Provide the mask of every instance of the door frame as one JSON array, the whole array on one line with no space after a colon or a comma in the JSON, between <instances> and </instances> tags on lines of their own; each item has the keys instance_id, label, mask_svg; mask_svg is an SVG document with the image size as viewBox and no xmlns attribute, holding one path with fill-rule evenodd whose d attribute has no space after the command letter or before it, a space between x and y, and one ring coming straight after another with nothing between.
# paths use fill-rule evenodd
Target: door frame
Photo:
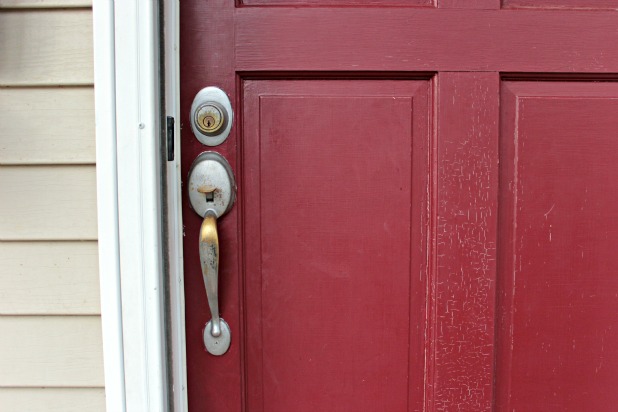
<instances>
[{"instance_id":1,"label":"door frame","mask_svg":"<svg viewBox=\"0 0 618 412\"><path fill-rule=\"evenodd\" d=\"M105 378L106 410L113 411L151 410L183 412L187 410L185 349L180 160L180 121L174 122L174 160L163 162L158 142L165 125L160 121L164 114L179 120L178 35L179 0L160 0L161 6L150 0L93 0L93 36L94 46L98 237L102 328ZM161 49L164 55L164 64L160 67ZM161 94L164 94L165 107L161 107ZM160 16L161 9L166 19Z\"/></svg>"}]
</instances>

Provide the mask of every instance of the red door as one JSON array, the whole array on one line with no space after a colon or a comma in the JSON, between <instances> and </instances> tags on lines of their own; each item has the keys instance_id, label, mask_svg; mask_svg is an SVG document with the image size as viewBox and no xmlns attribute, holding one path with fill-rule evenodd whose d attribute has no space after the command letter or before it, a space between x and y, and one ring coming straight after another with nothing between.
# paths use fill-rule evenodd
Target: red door
<instances>
[{"instance_id":1,"label":"red door","mask_svg":"<svg viewBox=\"0 0 618 412\"><path fill-rule=\"evenodd\" d=\"M201 273L197 242L202 218L190 209L185 193L185 271L187 354L189 408L193 411L299 412L304 411L615 411L618 400L618 228L618 17L612 0L240 0L181 1L181 81L184 176L199 153L213 149L229 160L238 184L237 202L218 224L220 248L219 307L231 330L232 344L222 357L205 351L201 333L211 317ZM219 146L205 147L192 135L190 109L195 94L205 86L218 86L228 94L235 114L230 136Z\"/></svg>"}]
</instances>

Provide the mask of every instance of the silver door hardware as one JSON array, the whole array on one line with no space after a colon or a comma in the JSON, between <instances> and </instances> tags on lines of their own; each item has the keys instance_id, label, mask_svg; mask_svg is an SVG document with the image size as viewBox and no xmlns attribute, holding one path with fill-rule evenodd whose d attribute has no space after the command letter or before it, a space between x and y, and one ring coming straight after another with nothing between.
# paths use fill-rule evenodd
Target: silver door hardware
<instances>
[{"instance_id":1,"label":"silver door hardware","mask_svg":"<svg viewBox=\"0 0 618 412\"><path fill-rule=\"evenodd\" d=\"M193 101L191 108L191 126L194 134L201 143L208 146L215 146L221 144L229 135L233 122L233 113L230 101L226 94L219 88L210 86L202 89L198 92Z\"/></svg>"},{"instance_id":2,"label":"silver door hardware","mask_svg":"<svg viewBox=\"0 0 618 412\"><path fill-rule=\"evenodd\" d=\"M213 152L204 152L196 158L190 169L187 187L191 208L203 218L199 236L199 249L202 273L208 302L211 314L211 320L207 323L203 332L203 338L205 346L208 352L214 355L222 355L228 350L231 340L229 325L219 316L218 289L219 247L217 228L217 219L229 211L234 204L236 193L236 186L232 170L228 162L220 154Z\"/></svg>"}]
</instances>

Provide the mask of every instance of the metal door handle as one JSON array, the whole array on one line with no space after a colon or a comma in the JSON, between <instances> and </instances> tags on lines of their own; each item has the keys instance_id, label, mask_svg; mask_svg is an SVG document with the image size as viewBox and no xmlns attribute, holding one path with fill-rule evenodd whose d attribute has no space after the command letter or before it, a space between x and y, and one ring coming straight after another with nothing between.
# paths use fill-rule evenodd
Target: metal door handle
<instances>
[{"instance_id":1,"label":"metal door handle","mask_svg":"<svg viewBox=\"0 0 618 412\"><path fill-rule=\"evenodd\" d=\"M225 159L216 152L204 152L197 157L190 170L187 188L191 205L194 211L203 218L199 234L199 251L201 268L208 304L211 314L211 320L207 323L203 332L203 338L205 346L208 352L214 355L222 355L228 350L231 340L230 328L226 322L220 317L218 285L220 248L217 227L217 219L230 210L234 202L236 193L236 186L231 168Z\"/></svg>"},{"instance_id":2,"label":"metal door handle","mask_svg":"<svg viewBox=\"0 0 618 412\"><path fill-rule=\"evenodd\" d=\"M204 283L211 315L210 328L206 327L206 332L209 332L213 337L217 337L221 336L221 323L219 314L218 295L218 279L219 257L219 245L216 221L217 217L214 211L208 210L203 220L200 231L199 240L199 252Z\"/></svg>"}]
</instances>

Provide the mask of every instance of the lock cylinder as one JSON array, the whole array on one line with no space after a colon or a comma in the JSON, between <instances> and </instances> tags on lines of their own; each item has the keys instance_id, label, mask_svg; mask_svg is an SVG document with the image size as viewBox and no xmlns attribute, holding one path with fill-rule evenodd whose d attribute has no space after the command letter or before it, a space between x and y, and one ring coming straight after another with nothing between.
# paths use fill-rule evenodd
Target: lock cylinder
<instances>
[{"instance_id":1,"label":"lock cylinder","mask_svg":"<svg viewBox=\"0 0 618 412\"><path fill-rule=\"evenodd\" d=\"M215 102L208 102L198 107L195 113L195 119L193 119L198 129L203 133L210 136L215 135L223 128L225 128L228 116L224 107Z\"/></svg>"}]
</instances>

